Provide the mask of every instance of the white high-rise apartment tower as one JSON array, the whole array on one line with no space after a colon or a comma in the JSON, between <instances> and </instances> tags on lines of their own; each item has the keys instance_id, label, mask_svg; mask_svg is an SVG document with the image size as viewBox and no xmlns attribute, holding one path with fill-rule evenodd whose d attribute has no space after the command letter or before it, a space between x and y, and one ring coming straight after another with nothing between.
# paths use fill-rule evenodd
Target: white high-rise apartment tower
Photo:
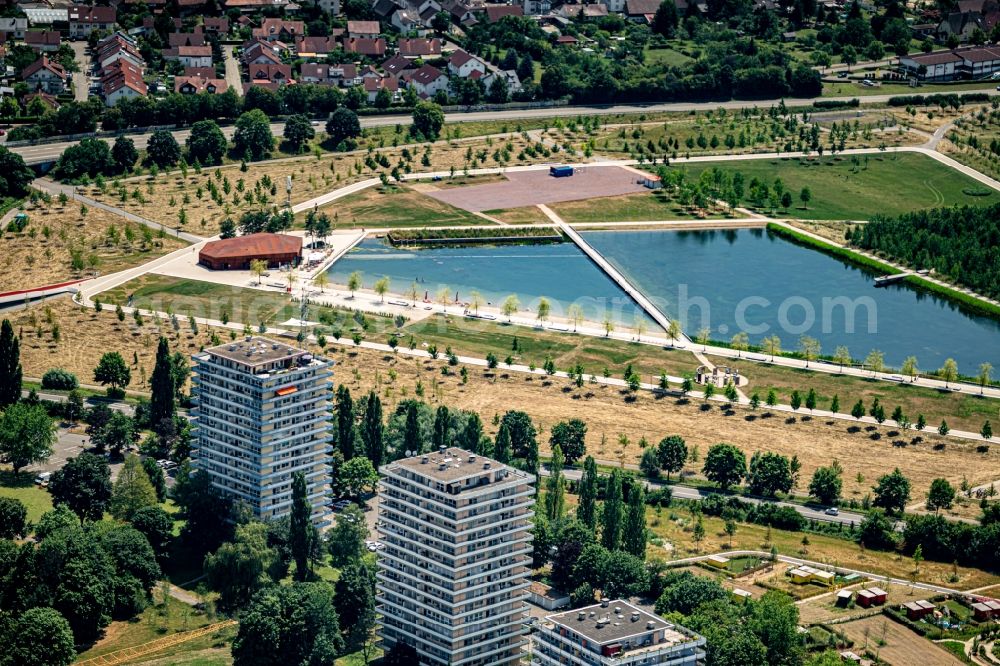
<instances>
[{"instance_id":1,"label":"white high-rise apartment tower","mask_svg":"<svg viewBox=\"0 0 1000 666\"><path fill-rule=\"evenodd\" d=\"M523 658L532 544L530 531L534 490L531 475L461 449L442 447L439 451L398 460L382 467L379 509L383 547L378 554L378 606L383 619L378 631L386 651L400 641L417 649L422 663L437 666L500 666L519 662Z\"/></svg>"},{"instance_id":2,"label":"white high-rise apartment tower","mask_svg":"<svg viewBox=\"0 0 1000 666\"><path fill-rule=\"evenodd\" d=\"M192 452L193 467L211 477L213 485L232 500L247 503L258 520L272 520L288 515L291 510L293 473L301 471L305 476L314 523L321 527L327 523L330 513L327 505L330 488L330 391L331 361L294 347L265 338L248 336L242 340L206 349L193 357L195 362L192 386L194 433Z\"/></svg>"}]
</instances>

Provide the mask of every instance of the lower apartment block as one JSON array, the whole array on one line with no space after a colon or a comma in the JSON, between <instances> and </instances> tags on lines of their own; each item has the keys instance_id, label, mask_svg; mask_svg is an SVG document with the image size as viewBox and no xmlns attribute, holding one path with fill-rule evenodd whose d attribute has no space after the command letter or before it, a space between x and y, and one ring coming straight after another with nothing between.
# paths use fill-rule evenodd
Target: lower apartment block
<instances>
[{"instance_id":1,"label":"lower apartment block","mask_svg":"<svg viewBox=\"0 0 1000 666\"><path fill-rule=\"evenodd\" d=\"M385 650L404 642L417 650L421 664L436 666L499 666L522 663L526 646L525 626L531 573L531 528L534 476L458 448L443 448L437 452L399 460L382 467L379 509L383 547L378 553L377 600L381 621L378 632Z\"/></svg>"},{"instance_id":2,"label":"lower apartment block","mask_svg":"<svg viewBox=\"0 0 1000 666\"><path fill-rule=\"evenodd\" d=\"M598 604L546 617L534 637L532 649L532 666L701 666L705 661L704 638L686 629L620 600L610 601L606 600Z\"/></svg>"}]
</instances>

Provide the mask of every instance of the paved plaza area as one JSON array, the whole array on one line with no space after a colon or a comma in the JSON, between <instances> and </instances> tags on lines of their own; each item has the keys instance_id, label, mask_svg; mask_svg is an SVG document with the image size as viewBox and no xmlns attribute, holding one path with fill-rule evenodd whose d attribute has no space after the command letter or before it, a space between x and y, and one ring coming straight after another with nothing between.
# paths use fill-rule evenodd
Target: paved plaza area
<instances>
[{"instance_id":1,"label":"paved plaza area","mask_svg":"<svg viewBox=\"0 0 1000 666\"><path fill-rule=\"evenodd\" d=\"M425 192L430 196L450 205L472 212L521 207L644 192L646 188L637 182L638 177L635 171L616 166L578 166L573 176L557 178L550 176L547 170L507 172L505 181Z\"/></svg>"}]
</instances>

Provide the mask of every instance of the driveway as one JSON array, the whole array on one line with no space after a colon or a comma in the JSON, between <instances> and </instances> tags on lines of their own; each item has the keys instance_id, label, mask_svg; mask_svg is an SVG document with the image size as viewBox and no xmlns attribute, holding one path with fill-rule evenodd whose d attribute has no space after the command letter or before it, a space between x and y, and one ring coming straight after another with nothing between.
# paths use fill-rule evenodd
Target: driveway
<instances>
[{"instance_id":1,"label":"driveway","mask_svg":"<svg viewBox=\"0 0 1000 666\"><path fill-rule=\"evenodd\" d=\"M86 102L89 92L89 82L88 71L90 64L90 59L86 53L87 41L73 41L69 43L75 54L75 61L80 71L72 73L72 78L74 90L74 100L78 102Z\"/></svg>"},{"instance_id":2,"label":"driveway","mask_svg":"<svg viewBox=\"0 0 1000 666\"><path fill-rule=\"evenodd\" d=\"M232 45L223 47L225 62L225 79L230 89L234 90L237 95L242 97L243 93L241 74L241 69L239 63L235 57Z\"/></svg>"}]
</instances>

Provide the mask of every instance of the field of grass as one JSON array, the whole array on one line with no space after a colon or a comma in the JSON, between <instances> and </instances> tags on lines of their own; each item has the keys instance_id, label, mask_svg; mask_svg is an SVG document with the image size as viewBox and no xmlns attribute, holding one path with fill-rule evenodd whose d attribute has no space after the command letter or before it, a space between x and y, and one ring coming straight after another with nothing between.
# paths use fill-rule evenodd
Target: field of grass
<instances>
[{"instance_id":1,"label":"field of grass","mask_svg":"<svg viewBox=\"0 0 1000 666\"><path fill-rule=\"evenodd\" d=\"M661 64L665 64L669 66L680 66L692 61L691 57L681 52L671 48L647 48L644 50L645 62L650 65Z\"/></svg>"},{"instance_id":2,"label":"field of grass","mask_svg":"<svg viewBox=\"0 0 1000 666\"><path fill-rule=\"evenodd\" d=\"M863 570L875 574L907 579L912 575L913 565L911 560L893 553L862 549L852 540L819 534L808 534L808 546L802 546L803 533L770 529L771 543L781 555L800 557L825 564ZM669 554L651 543L646 558L676 559L694 555L720 552L728 549L729 537L724 531L724 520L718 517L702 516L705 538L699 545L693 541L694 519L686 509L673 507L647 510L647 523L654 534L673 546L673 553ZM916 580L965 589L990 584L997 576L979 570L959 567L959 582L948 582L954 570L951 564L924 561ZM739 522L736 534L732 537L733 549L769 550L771 546L766 544L768 527ZM800 598L805 598L831 589L816 585L795 585L785 577L782 568L778 568L773 575L762 576L757 583L770 587L786 588Z\"/></svg>"},{"instance_id":3,"label":"field of grass","mask_svg":"<svg viewBox=\"0 0 1000 666\"><path fill-rule=\"evenodd\" d=\"M7 497L19 500L24 504L27 510L27 519L33 523L38 521L42 514L52 509L51 495L45 490L34 485L33 480L34 475L23 470L15 477L12 471L5 469L0 472L0 497Z\"/></svg>"},{"instance_id":4,"label":"field of grass","mask_svg":"<svg viewBox=\"0 0 1000 666\"><path fill-rule=\"evenodd\" d=\"M195 630L219 621L170 596L164 595L161 589L153 588L154 602L133 621L117 621L110 624L105 631L103 637L77 657L81 660L88 659L144 644L174 634ZM148 663L167 659L164 663L177 663L171 655L190 654L229 642L235 632L231 627L216 635L205 636L150 655L142 660L128 663ZM224 663L208 661L204 662L181 662L186 663ZM228 658L228 646L224 652Z\"/></svg>"},{"instance_id":5,"label":"field of grass","mask_svg":"<svg viewBox=\"0 0 1000 666\"><path fill-rule=\"evenodd\" d=\"M949 651L903 626L883 616L871 617L838 625L855 644L854 652L861 653L866 650L891 664L920 664L924 666L959 666L965 663L957 658Z\"/></svg>"},{"instance_id":6,"label":"field of grass","mask_svg":"<svg viewBox=\"0 0 1000 666\"><path fill-rule=\"evenodd\" d=\"M996 83L987 81L971 82L967 81L945 84L926 85L914 88L902 83L887 83L879 87L867 87L859 84L846 82L824 83L822 97L840 97L890 95L908 95L919 94L923 95L946 94L956 90L986 90L995 88Z\"/></svg>"},{"instance_id":7,"label":"field of grass","mask_svg":"<svg viewBox=\"0 0 1000 666\"><path fill-rule=\"evenodd\" d=\"M423 194L405 186L391 186L387 188L370 188L340 199L321 210L339 221L353 227L396 227L451 226L489 224L487 220Z\"/></svg>"},{"instance_id":8,"label":"field of grass","mask_svg":"<svg viewBox=\"0 0 1000 666\"><path fill-rule=\"evenodd\" d=\"M521 225L530 224L551 224L551 220L535 206L506 209L500 209L484 211L485 214L500 220L509 224Z\"/></svg>"},{"instance_id":9,"label":"field of grass","mask_svg":"<svg viewBox=\"0 0 1000 666\"><path fill-rule=\"evenodd\" d=\"M776 215L821 220L850 220L867 219L877 213L896 215L919 209L960 204L986 205L998 197L978 197L964 194L963 189L980 190L981 186L970 178L924 155L913 153L871 155L866 162L865 156L860 156L856 165L850 157L840 156L806 159L750 160L734 163L702 163L679 166L692 177L697 177L702 171L715 167L742 173L748 184L753 178L769 183L780 177L786 189L795 195L795 203L786 211L775 211ZM797 196L806 186L813 196L805 209Z\"/></svg>"}]
</instances>

